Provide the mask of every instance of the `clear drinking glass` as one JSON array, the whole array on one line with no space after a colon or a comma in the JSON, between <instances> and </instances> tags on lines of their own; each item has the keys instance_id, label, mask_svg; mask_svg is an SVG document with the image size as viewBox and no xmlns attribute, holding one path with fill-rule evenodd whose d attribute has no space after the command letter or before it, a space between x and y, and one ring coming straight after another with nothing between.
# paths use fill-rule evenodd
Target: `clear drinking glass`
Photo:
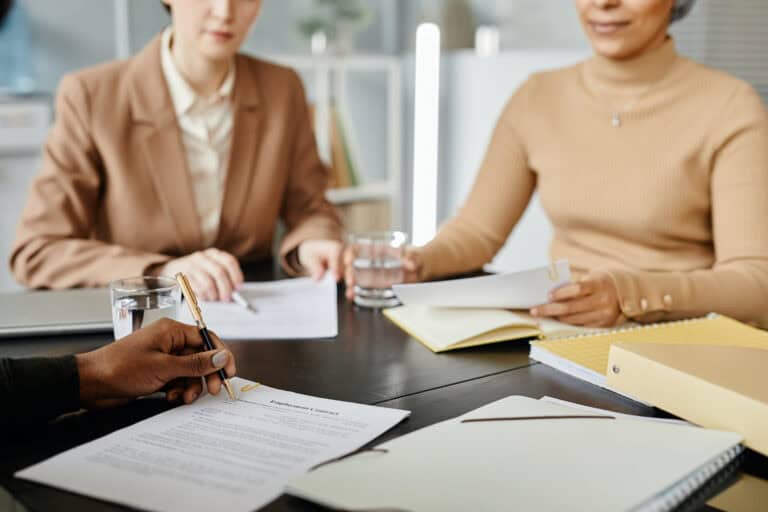
<instances>
[{"instance_id":1,"label":"clear drinking glass","mask_svg":"<svg viewBox=\"0 0 768 512\"><path fill-rule=\"evenodd\" d=\"M380 308L396 306L399 302L392 289L392 285L401 283L404 277L403 264L408 235L399 231L383 231L350 235L349 243L354 255L353 268L355 285L354 290L354 303L365 307Z\"/></svg>"},{"instance_id":2,"label":"clear drinking glass","mask_svg":"<svg viewBox=\"0 0 768 512\"><path fill-rule=\"evenodd\" d=\"M115 339L119 339L161 318L166 317L176 319L181 297L180 288L174 279L166 277L141 276L112 281L109 285L111 301L114 335Z\"/></svg>"}]
</instances>

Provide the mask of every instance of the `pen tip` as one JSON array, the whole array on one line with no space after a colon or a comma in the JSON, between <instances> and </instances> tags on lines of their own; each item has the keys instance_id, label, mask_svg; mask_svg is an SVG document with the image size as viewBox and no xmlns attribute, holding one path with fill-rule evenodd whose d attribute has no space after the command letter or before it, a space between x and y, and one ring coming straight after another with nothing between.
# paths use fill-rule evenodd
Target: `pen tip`
<instances>
[{"instance_id":1,"label":"pen tip","mask_svg":"<svg viewBox=\"0 0 768 512\"><path fill-rule=\"evenodd\" d=\"M236 398L234 392L234 391L229 380L225 379L223 382L223 384L226 390L228 395L231 400L235 400Z\"/></svg>"}]
</instances>

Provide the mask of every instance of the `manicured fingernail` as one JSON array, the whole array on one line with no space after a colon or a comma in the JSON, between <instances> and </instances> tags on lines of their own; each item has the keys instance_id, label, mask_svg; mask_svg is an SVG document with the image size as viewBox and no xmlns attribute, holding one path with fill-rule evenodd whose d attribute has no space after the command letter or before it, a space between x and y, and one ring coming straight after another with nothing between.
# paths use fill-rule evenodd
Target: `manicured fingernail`
<instances>
[{"instance_id":1,"label":"manicured fingernail","mask_svg":"<svg viewBox=\"0 0 768 512\"><path fill-rule=\"evenodd\" d=\"M227 364L229 357L228 353L225 351L220 351L212 356L212 364L217 368L221 368Z\"/></svg>"}]
</instances>

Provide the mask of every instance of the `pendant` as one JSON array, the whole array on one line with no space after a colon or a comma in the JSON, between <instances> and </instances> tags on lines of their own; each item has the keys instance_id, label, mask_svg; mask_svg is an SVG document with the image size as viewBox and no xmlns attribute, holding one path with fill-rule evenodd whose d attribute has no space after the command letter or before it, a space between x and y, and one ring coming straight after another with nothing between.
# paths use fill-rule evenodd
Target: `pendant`
<instances>
[{"instance_id":1,"label":"pendant","mask_svg":"<svg viewBox=\"0 0 768 512\"><path fill-rule=\"evenodd\" d=\"M622 124L621 119L619 113L614 113L612 116L611 121L611 125L616 128L621 127Z\"/></svg>"}]
</instances>

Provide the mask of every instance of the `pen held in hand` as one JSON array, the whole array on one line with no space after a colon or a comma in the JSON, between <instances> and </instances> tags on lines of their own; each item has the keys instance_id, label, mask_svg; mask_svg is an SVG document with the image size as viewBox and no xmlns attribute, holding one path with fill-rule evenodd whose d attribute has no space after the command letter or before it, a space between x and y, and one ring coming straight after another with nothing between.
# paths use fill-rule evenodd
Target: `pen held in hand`
<instances>
[{"instance_id":1,"label":"pen held in hand","mask_svg":"<svg viewBox=\"0 0 768 512\"><path fill-rule=\"evenodd\" d=\"M176 274L176 279L179 284L191 314L195 321L203 341L206 350L215 350L216 348L212 341L206 325L202 317L201 311L196 297L185 275L181 272ZM236 398L233 389L225 373L224 369L219 369L217 373L230 398L234 401Z\"/></svg>"}]
</instances>

